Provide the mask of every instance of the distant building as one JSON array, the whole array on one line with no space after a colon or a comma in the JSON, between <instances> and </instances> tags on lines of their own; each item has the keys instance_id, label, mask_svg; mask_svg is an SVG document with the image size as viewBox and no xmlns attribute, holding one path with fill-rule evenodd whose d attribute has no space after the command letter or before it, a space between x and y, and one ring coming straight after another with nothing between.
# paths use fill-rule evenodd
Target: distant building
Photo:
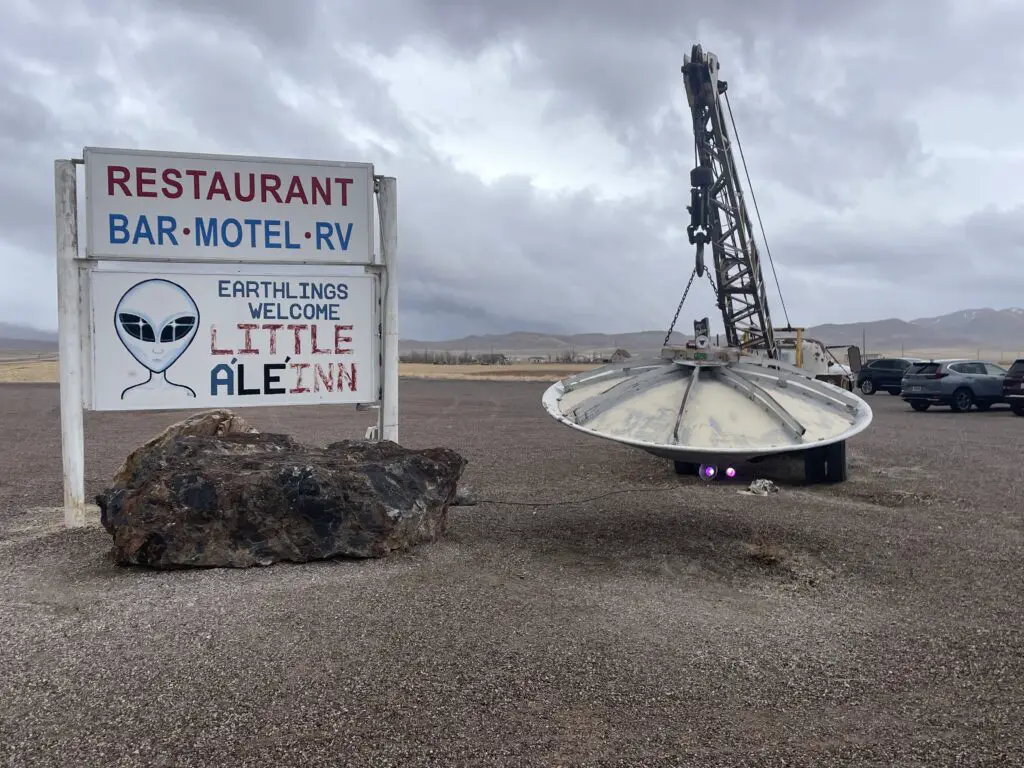
<instances>
[{"instance_id":1,"label":"distant building","mask_svg":"<svg viewBox=\"0 0 1024 768\"><path fill-rule=\"evenodd\" d=\"M600 356L600 362L605 363L619 363L631 358L631 354L626 350L621 348L617 348L611 353Z\"/></svg>"},{"instance_id":2,"label":"distant building","mask_svg":"<svg viewBox=\"0 0 1024 768\"><path fill-rule=\"evenodd\" d=\"M479 358L479 363L486 365L508 365L510 361L506 355L502 353L491 353L489 354L481 354Z\"/></svg>"}]
</instances>

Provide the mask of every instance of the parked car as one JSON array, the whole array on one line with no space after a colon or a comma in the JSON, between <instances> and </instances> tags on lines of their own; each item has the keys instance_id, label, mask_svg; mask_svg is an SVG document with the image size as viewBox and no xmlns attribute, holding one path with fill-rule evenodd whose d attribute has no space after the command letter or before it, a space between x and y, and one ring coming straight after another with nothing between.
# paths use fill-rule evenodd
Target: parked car
<instances>
[{"instance_id":1,"label":"parked car","mask_svg":"<svg viewBox=\"0 0 1024 768\"><path fill-rule=\"evenodd\" d=\"M980 410L987 410L994 404L1004 402L1003 383L1008 370L990 361L954 359L950 360L934 360L914 364L902 380L902 397L917 411L925 411L932 405L949 406L954 412L967 412L972 406Z\"/></svg>"},{"instance_id":2,"label":"parked car","mask_svg":"<svg viewBox=\"0 0 1024 768\"><path fill-rule=\"evenodd\" d=\"M1004 379L1003 388L1003 398L1010 406L1014 414L1018 416L1024 416L1024 358L1015 360L1009 369Z\"/></svg>"},{"instance_id":3,"label":"parked car","mask_svg":"<svg viewBox=\"0 0 1024 768\"><path fill-rule=\"evenodd\" d=\"M855 384L864 395L873 395L877 390L886 391L893 395L898 395L901 391L901 382L905 374L912 364L922 361L918 358L904 357L895 358L880 358L866 362L858 371Z\"/></svg>"}]
</instances>

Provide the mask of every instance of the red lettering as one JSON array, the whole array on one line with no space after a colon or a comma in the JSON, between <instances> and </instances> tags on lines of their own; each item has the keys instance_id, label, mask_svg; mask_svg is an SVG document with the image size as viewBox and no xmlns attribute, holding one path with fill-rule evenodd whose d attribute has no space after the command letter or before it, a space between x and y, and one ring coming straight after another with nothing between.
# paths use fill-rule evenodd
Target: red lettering
<instances>
[{"instance_id":1,"label":"red lettering","mask_svg":"<svg viewBox=\"0 0 1024 768\"><path fill-rule=\"evenodd\" d=\"M350 348L343 348L339 345L343 343L349 344L353 341L351 336L342 336L342 331L352 331L353 325L335 325L334 354L352 354L353 350Z\"/></svg>"},{"instance_id":2,"label":"red lettering","mask_svg":"<svg viewBox=\"0 0 1024 768\"><path fill-rule=\"evenodd\" d=\"M318 198L322 199L325 205L330 205L331 193L330 181L329 179L324 182L319 178L314 177L312 180L312 202L315 206L318 202Z\"/></svg>"},{"instance_id":3,"label":"red lettering","mask_svg":"<svg viewBox=\"0 0 1024 768\"><path fill-rule=\"evenodd\" d=\"M347 185L355 182L350 178L337 178L337 177L332 180L341 185L342 189L341 196L341 206L347 206Z\"/></svg>"},{"instance_id":4,"label":"red lettering","mask_svg":"<svg viewBox=\"0 0 1024 768\"><path fill-rule=\"evenodd\" d=\"M346 383L350 391L355 392L357 389L357 377L356 364L352 363L347 367L342 363L338 363L337 389L340 393Z\"/></svg>"},{"instance_id":5,"label":"red lettering","mask_svg":"<svg viewBox=\"0 0 1024 768\"><path fill-rule=\"evenodd\" d=\"M108 196L113 196L115 185L120 187L123 193L127 197L131 197L132 195L128 185L131 175L129 169L123 166L108 166L107 172L108 190Z\"/></svg>"},{"instance_id":6,"label":"red lettering","mask_svg":"<svg viewBox=\"0 0 1024 768\"><path fill-rule=\"evenodd\" d=\"M281 179L275 174L261 174L261 199L265 204L268 200L268 195L272 195L275 201L282 204L282 200L279 195L278 191L281 185Z\"/></svg>"},{"instance_id":7,"label":"red lettering","mask_svg":"<svg viewBox=\"0 0 1024 768\"><path fill-rule=\"evenodd\" d=\"M198 200L201 199L200 188L200 179L208 174L206 171L198 170L186 170L184 175L191 177L194 182L194 188L193 193L194 199Z\"/></svg>"},{"instance_id":8,"label":"red lettering","mask_svg":"<svg viewBox=\"0 0 1024 768\"><path fill-rule=\"evenodd\" d=\"M163 171L162 176L162 180L165 185L162 190L163 194L168 198L175 199L181 196L183 188L180 182L181 174L180 170L168 168Z\"/></svg>"},{"instance_id":9,"label":"red lettering","mask_svg":"<svg viewBox=\"0 0 1024 768\"><path fill-rule=\"evenodd\" d=\"M310 363L291 363L290 367L296 371L296 386L289 390L289 393L294 394L304 393L310 391L302 383L303 370L309 367Z\"/></svg>"},{"instance_id":10,"label":"red lettering","mask_svg":"<svg viewBox=\"0 0 1024 768\"><path fill-rule=\"evenodd\" d=\"M311 347L311 354L328 354L332 352L331 348L323 349L318 348L317 343L318 326L315 324L310 325Z\"/></svg>"},{"instance_id":11,"label":"red lettering","mask_svg":"<svg viewBox=\"0 0 1024 768\"><path fill-rule=\"evenodd\" d=\"M258 324L237 324L237 328L243 331L244 347L238 350L237 354L241 355L246 354L259 354L259 350L252 347L252 331L260 327Z\"/></svg>"},{"instance_id":12,"label":"red lettering","mask_svg":"<svg viewBox=\"0 0 1024 768\"><path fill-rule=\"evenodd\" d=\"M314 373L313 392L319 392L321 383L328 392L334 392L334 362L328 363L328 372L324 371L322 365L318 363L314 365Z\"/></svg>"},{"instance_id":13,"label":"red lettering","mask_svg":"<svg viewBox=\"0 0 1024 768\"><path fill-rule=\"evenodd\" d=\"M252 172L248 174L248 179L249 185L248 190L245 194L241 190L241 174L236 173L234 177L235 198L240 201L248 202L253 200L255 195L255 176Z\"/></svg>"},{"instance_id":14,"label":"red lettering","mask_svg":"<svg viewBox=\"0 0 1024 768\"><path fill-rule=\"evenodd\" d=\"M269 350L269 354L273 355L277 355L277 331L285 326L282 324L263 324L262 329L270 331Z\"/></svg>"},{"instance_id":15,"label":"red lettering","mask_svg":"<svg viewBox=\"0 0 1024 768\"><path fill-rule=\"evenodd\" d=\"M151 167L136 167L136 196L143 197L154 198L158 196L156 190L146 191L144 187L148 185L156 186L156 169Z\"/></svg>"},{"instance_id":16,"label":"red lettering","mask_svg":"<svg viewBox=\"0 0 1024 768\"><path fill-rule=\"evenodd\" d=\"M227 186L224 177L220 171L216 171L213 175L209 189L206 198L208 200L212 200L214 195L220 195L226 200L230 200Z\"/></svg>"},{"instance_id":17,"label":"red lettering","mask_svg":"<svg viewBox=\"0 0 1024 768\"><path fill-rule=\"evenodd\" d=\"M301 342L300 331L305 330L308 326L305 324L289 324L287 328L294 331L294 355L301 355Z\"/></svg>"},{"instance_id":18,"label":"red lettering","mask_svg":"<svg viewBox=\"0 0 1024 768\"><path fill-rule=\"evenodd\" d=\"M285 203L290 203L294 197L301 200L303 204L308 204L308 200L300 178L299 176L293 176L286 194Z\"/></svg>"},{"instance_id":19,"label":"red lettering","mask_svg":"<svg viewBox=\"0 0 1024 768\"><path fill-rule=\"evenodd\" d=\"M231 349L217 349L217 330L215 326L211 326L210 332L211 342L210 346L212 355L233 355L234 351Z\"/></svg>"}]
</instances>

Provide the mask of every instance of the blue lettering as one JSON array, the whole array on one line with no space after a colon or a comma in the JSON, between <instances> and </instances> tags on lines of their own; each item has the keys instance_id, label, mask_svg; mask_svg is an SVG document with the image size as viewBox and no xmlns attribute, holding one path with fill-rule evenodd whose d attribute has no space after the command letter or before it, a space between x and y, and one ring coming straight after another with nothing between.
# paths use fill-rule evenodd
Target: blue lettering
<instances>
[{"instance_id":1,"label":"blue lettering","mask_svg":"<svg viewBox=\"0 0 1024 768\"><path fill-rule=\"evenodd\" d=\"M128 224L128 217L122 214L109 214L109 240L111 244L122 244L127 243L129 239Z\"/></svg>"},{"instance_id":2,"label":"blue lettering","mask_svg":"<svg viewBox=\"0 0 1024 768\"><path fill-rule=\"evenodd\" d=\"M132 245L137 245L141 239L145 239L150 245L156 245L152 231L147 218L145 215L141 215L136 226L132 241Z\"/></svg>"},{"instance_id":3,"label":"blue lettering","mask_svg":"<svg viewBox=\"0 0 1024 768\"><path fill-rule=\"evenodd\" d=\"M227 364L222 363L211 369L210 388L211 396L217 396L219 388L226 387L228 395L234 395L234 370Z\"/></svg>"},{"instance_id":4,"label":"blue lettering","mask_svg":"<svg viewBox=\"0 0 1024 768\"><path fill-rule=\"evenodd\" d=\"M230 280L218 280L218 296L222 298L226 298L230 297L229 289L230 289Z\"/></svg>"},{"instance_id":5,"label":"blue lettering","mask_svg":"<svg viewBox=\"0 0 1024 768\"><path fill-rule=\"evenodd\" d=\"M244 223L249 226L250 236L250 247L254 248L257 247L257 240L256 229L262 222L258 219L245 219Z\"/></svg>"},{"instance_id":6,"label":"blue lettering","mask_svg":"<svg viewBox=\"0 0 1024 768\"><path fill-rule=\"evenodd\" d=\"M335 222L334 227L335 231L341 244L341 250L347 250L353 227L351 222L347 225L344 236L342 233L341 225Z\"/></svg>"},{"instance_id":7,"label":"blue lettering","mask_svg":"<svg viewBox=\"0 0 1024 768\"><path fill-rule=\"evenodd\" d=\"M158 216L157 220L158 226L158 243L163 246L165 237L169 240L171 244L177 246L178 244L174 231L176 227L176 220L170 216Z\"/></svg>"},{"instance_id":8,"label":"blue lettering","mask_svg":"<svg viewBox=\"0 0 1024 768\"><path fill-rule=\"evenodd\" d=\"M258 303L248 302L248 307L250 312L251 318L255 320L262 319L267 319L263 317L263 308L267 305Z\"/></svg>"},{"instance_id":9,"label":"blue lettering","mask_svg":"<svg viewBox=\"0 0 1024 768\"><path fill-rule=\"evenodd\" d=\"M221 225L220 232L221 241L227 246L232 248L236 247L241 243L243 236L242 224L237 219L229 218L223 221ZM233 235L229 236L229 227L234 229Z\"/></svg>"},{"instance_id":10,"label":"blue lettering","mask_svg":"<svg viewBox=\"0 0 1024 768\"><path fill-rule=\"evenodd\" d=\"M300 249L300 244L296 242L292 242L290 235L291 235L290 222L285 220L284 225L284 232L285 248L290 249Z\"/></svg>"},{"instance_id":11,"label":"blue lettering","mask_svg":"<svg viewBox=\"0 0 1024 768\"><path fill-rule=\"evenodd\" d=\"M204 221L202 217L196 217L195 224L195 240L197 246L210 246L217 247L218 243L217 236L217 218L210 218L208 223L204 228Z\"/></svg>"},{"instance_id":12,"label":"blue lettering","mask_svg":"<svg viewBox=\"0 0 1024 768\"><path fill-rule=\"evenodd\" d=\"M333 230L331 223L327 222L317 222L315 231L316 233L316 250L322 250L322 243L326 243L326 247L331 250L335 250L332 240Z\"/></svg>"},{"instance_id":13,"label":"blue lettering","mask_svg":"<svg viewBox=\"0 0 1024 768\"><path fill-rule=\"evenodd\" d=\"M264 247L268 249L277 249L282 247L278 240L282 234L279 229L281 222L277 220L267 220L264 224Z\"/></svg>"}]
</instances>

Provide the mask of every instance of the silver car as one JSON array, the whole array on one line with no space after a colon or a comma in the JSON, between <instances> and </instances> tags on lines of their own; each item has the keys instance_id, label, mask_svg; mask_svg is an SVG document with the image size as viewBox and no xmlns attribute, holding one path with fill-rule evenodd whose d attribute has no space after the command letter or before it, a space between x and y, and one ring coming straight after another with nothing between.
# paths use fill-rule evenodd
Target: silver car
<instances>
[{"instance_id":1,"label":"silver car","mask_svg":"<svg viewBox=\"0 0 1024 768\"><path fill-rule=\"evenodd\" d=\"M948 359L914 363L908 370L901 381L901 396L915 411L924 411L933 405L949 406L954 412L967 412L972 406L980 410L987 410L994 404L1004 402L1003 383L1008 369L989 361L962 359Z\"/></svg>"}]
</instances>

